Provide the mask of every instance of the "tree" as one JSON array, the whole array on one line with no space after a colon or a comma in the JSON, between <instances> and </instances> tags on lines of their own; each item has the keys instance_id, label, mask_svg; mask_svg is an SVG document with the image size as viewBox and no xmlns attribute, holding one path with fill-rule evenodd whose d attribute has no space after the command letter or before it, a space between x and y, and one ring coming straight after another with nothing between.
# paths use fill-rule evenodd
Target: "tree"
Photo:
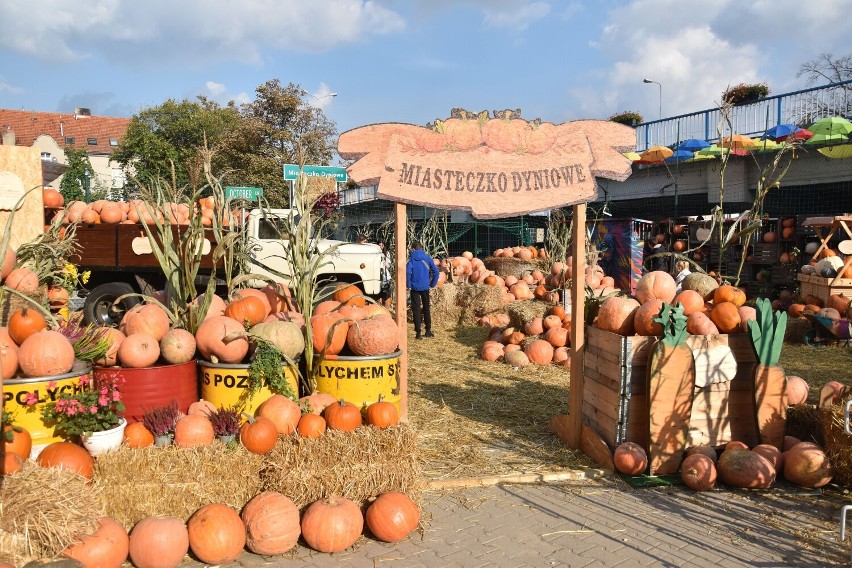
<instances>
[{"instance_id":1,"label":"tree","mask_svg":"<svg viewBox=\"0 0 852 568\"><path fill-rule=\"evenodd\" d=\"M72 146L65 148L65 154L68 164L68 168L63 175L60 184L60 192L63 196L66 203L75 200L83 200L86 196L86 189L91 190L91 184L95 178L95 174L86 149L78 149Z\"/></svg>"},{"instance_id":2,"label":"tree","mask_svg":"<svg viewBox=\"0 0 852 568\"><path fill-rule=\"evenodd\" d=\"M200 152L207 144L214 152L214 170L221 166L215 159L216 151L221 149L227 134L239 123L239 112L233 104L224 107L203 97L198 97L197 101L169 99L160 105L146 108L132 118L119 149L112 153L112 159L120 163L124 170L132 191L135 179L141 186L150 186L156 178L171 178L173 165L177 185L197 189L203 181L203 160Z\"/></svg>"},{"instance_id":3,"label":"tree","mask_svg":"<svg viewBox=\"0 0 852 568\"><path fill-rule=\"evenodd\" d=\"M797 78L805 76L807 85L810 86L816 83L822 79L829 83L836 83L852 79L852 54L836 58L831 54L824 53L813 60L802 64L797 74Z\"/></svg>"}]
</instances>

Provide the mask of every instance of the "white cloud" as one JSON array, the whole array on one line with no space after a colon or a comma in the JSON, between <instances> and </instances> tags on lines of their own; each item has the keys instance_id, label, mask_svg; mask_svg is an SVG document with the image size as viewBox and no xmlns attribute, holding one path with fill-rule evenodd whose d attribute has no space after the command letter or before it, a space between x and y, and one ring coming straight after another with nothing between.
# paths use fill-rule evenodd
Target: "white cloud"
<instances>
[{"instance_id":1,"label":"white cloud","mask_svg":"<svg viewBox=\"0 0 852 568\"><path fill-rule=\"evenodd\" d=\"M4 82L0 82L0 92L5 92L13 94L20 94L24 92L24 89Z\"/></svg>"},{"instance_id":2,"label":"white cloud","mask_svg":"<svg viewBox=\"0 0 852 568\"><path fill-rule=\"evenodd\" d=\"M210 80L207 80L204 85L191 95L191 97L198 96L203 96L223 106L227 105L229 102L234 101L238 106L252 101L253 97L244 92L234 95L229 92L225 84Z\"/></svg>"},{"instance_id":3,"label":"white cloud","mask_svg":"<svg viewBox=\"0 0 852 568\"><path fill-rule=\"evenodd\" d=\"M326 83L320 83L319 87L312 93L308 93L304 100L310 105L322 110L327 109L333 103L334 99L337 95L337 93L332 91Z\"/></svg>"},{"instance_id":4,"label":"white cloud","mask_svg":"<svg viewBox=\"0 0 852 568\"><path fill-rule=\"evenodd\" d=\"M496 9L492 7L484 9L484 20L486 24L493 27L510 28L520 31L526 30L531 24L546 17L550 13L551 9L550 4L542 2L530 2L530 3L515 7L509 7L502 9Z\"/></svg>"},{"instance_id":5,"label":"white cloud","mask_svg":"<svg viewBox=\"0 0 852 568\"><path fill-rule=\"evenodd\" d=\"M369 36L398 33L406 27L401 15L369 0L243 0L237 4L224 0L201 0L126 2L115 0L35 0L31 2L0 2L0 22L15 22L15 26L6 26L0 37L0 48L58 63L89 57L91 53L100 52L108 59L129 65L159 63L173 59L204 63L225 60L262 64L261 47L284 50L322 52L342 44L360 41Z\"/></svg>"}]
</instances>

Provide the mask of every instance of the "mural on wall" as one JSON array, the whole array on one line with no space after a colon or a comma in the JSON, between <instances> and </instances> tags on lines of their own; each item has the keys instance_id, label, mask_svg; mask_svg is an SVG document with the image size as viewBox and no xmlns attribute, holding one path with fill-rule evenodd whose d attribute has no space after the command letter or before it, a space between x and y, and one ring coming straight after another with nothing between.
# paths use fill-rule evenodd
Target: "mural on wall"
<instances>
[{"instance_id":1,"label":"mural on wall","mask_svg":"<svg viewBox=\"0 0 852 568\"><path fill-rule=\"evenodd\" d=\"M643 274L642 264L644 256L644 238L638 228L643 225L652 226L649 221L630 219L599 220L591 225L589 242L596 247L600 254L598 262L606 274L613 278L616 287L630 294L634 294L636 284Z\"/></svg>"},{"instance_id":2,"label":"mural on wall","mask_svg":"<svg viewBox=\"0 0 852 568\"><path fill-rule=\"evenodd\" d=\"M393 201L445 209L463 209L482 219L507 217L592 201L597 198L596 176L623 182L631 174L631 162L621 154L635 149L635 133L631 127L604 120L582 120L558 124L520 119L520 110L494 111L491 117L487 111L476 113L454 108L450 117L427 127L398 123L368 125L345 132L339 137L338 152L342 158L356 161L347 170L350 177L361 185L378 184L377 197Z\"/></svg>"}]
</instances>

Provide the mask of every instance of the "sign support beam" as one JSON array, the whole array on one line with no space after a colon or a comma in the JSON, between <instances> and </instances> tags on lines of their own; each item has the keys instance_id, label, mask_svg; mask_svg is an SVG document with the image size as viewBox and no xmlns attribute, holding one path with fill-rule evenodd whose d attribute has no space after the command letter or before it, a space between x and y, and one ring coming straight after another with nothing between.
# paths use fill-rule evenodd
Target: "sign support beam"
<instances>
[{"instance_id":1,"label":"sign support beam","mask_svg":"<svg viewBox=\"0 0 852 568\"><path fill-rule=\"evenodd\" d=\"M407 297L406 266L408 246L406 240L407 216L407 204L396 202L395 207L395 257L396 283L394 295L395 315L399 333L399 349L401 350L399 376L400 400L400 417L402 421L408 422L408 381L407 314Z\"/></svg>"}]
</instances>

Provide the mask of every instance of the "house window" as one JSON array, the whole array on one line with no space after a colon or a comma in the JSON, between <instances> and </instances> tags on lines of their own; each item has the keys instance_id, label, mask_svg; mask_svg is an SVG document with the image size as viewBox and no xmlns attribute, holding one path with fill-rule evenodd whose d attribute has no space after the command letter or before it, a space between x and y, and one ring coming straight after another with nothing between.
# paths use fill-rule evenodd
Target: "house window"
<instances>
[{"instance_id":1,"label":"house window","mask_svg":"<svg viewBox=\"0 0 852 568\"><path fill-rule=\"evenodd\" d=\"M65 137L65 144L68 145L74 145L75 143L75 138L73 137Z\"/></svg>"},{"instance_id":2,"label":"house window","mask_svg":"<svg viewBox=\"0 0 852 568\"><path fill-rule=\"evenodd\" d=\"M91 146L96 146L98 143L97 138L87 138L87 144Z\"/></svg>"},{"instance_id":3,"label":"house window","mask_svg":"<svg viewBox=\"0 0 852 568\"><path fill-rule=\"evenodd\" d=\"M50 152L41 152L41 160L43 160L50 161L52 156Z\"/></svg>"},{"instance_id":4,"label":"house window","mask_svg":"<svg viewBox=\"0 0 852 568\"><path fill-rule=\"evenodd\" d=\"M119 146L118 145L118 139L116 138L110 138L109 141L109 145L115 147Z\"/></svg>"},{"instance_id":5,"label":"house window","mask_svg":"<svg viewBox=\"0 0 852 568\"><path fill-rule=\"evenodd\" d=\"M125 184L125 177L122 168L111 168L112 188L123 188Z\"/></svg>"}]
</instances>

